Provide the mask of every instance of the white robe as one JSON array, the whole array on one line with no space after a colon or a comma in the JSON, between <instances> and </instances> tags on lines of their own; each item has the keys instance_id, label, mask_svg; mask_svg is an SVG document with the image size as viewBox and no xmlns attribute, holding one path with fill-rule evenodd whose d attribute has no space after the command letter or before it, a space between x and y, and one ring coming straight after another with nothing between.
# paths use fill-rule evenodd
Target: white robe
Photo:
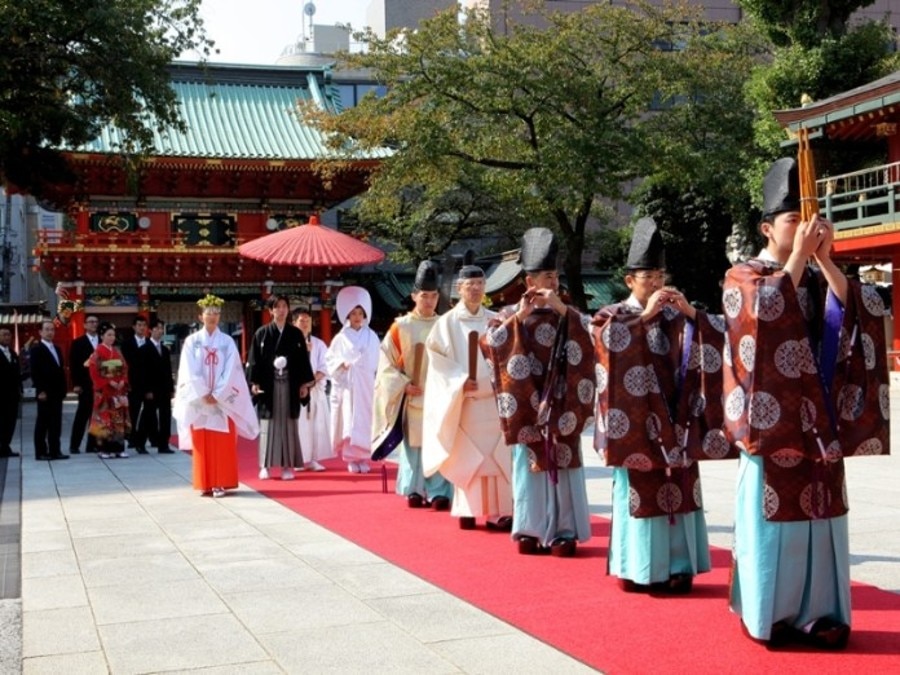
<instances>
[{"instance_id":1,"label":"white robe","mask_svg":"<svg viewBox=\"0 0 900 675\"><path fill-rule=\"evenodd\" d=\"M318 379L316 384L310 391L310 400L308 405L301 408L298 420L298 431L304 460L308 463L328 459L335 456L330 437L330 416L328 398L326 392L327 378ZM328 375L326 360L327 347L322 340L314 336L309 336L311 368L314 374L321 373Z\"/></svg>"},{"instance_id":2,"label":"white robe","mask_svg":"<svg viewBox=\"0 0 900 675\"><path fill-rule=\"evenodd\" d=\"M186 338L182 348L172 414L178 428L179 448L192 449L191 427L225 432L229 429L228 418L234 421L238 435L252 440L259 435L259 426L234 340L217 328L211 335L203 327ZM217 401L214 405L206 403L203 398L211 393Z\"/></svg>"},{"instance_id":3,"label":"white robe","mask_svg":"<svg viewBox=\"0 0 900 675\"><path fill-rule=\"evenodd\" d=\"M460 301L454 308L438 319L426 342L428 365L423 409L424 417L422 447L423 470L426 476L439 472L454 485L453 515L465 517L507 515L512 514L512 499L510 486L511 464L511 448L505 444L490 379L490 371L479 348L477 362L477 391L464 393L463 386L468 377L468 335L472 330L483 336L494 313L482 308L474 316Z\"/></svg>"},{"instance_id":4,"label":"white robe","mask_svg":"<svg viewBox=\"0 0 900 675\"><path fill-rule=\"evenodd\" d=\"M326 355L327 371L332 381L331 402L331 440L333 452L340 455L347 463L370 460L372 439L372 420L374 384L380 350L380 343L376 334L367 325L356 331L346 325L333 339ZM348 369L341 368L342 364L350 364Z\"/></svg>"}]
</instances>

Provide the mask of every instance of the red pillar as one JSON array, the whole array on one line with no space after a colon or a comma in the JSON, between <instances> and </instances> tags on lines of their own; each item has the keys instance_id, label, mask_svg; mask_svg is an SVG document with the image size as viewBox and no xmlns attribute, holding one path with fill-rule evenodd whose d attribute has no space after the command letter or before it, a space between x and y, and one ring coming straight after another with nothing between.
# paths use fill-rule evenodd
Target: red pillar
<instances>
[{"instance_id":1,"label":"red pillar","mask_svg":"<svg viewBox=\"0 0 900 675\"><path fill-rule=\"evenodd\" d=\"M150 318L150 304L149 281L140 281L138 287L138 315L143 317L149 324Z\"/></svg>"},{"instance_id":2,"label":"red pillar","mask_svg":"<svg viewBox=\"0 0 900 675\"><path fill-rule=\"evenodd\" d=\"M266 281L262 284L261 291L261 295L263 307L261 316L262 320L261 325L267 325L271 320L271 314L268 307L269 298L272 296L273 282L271 281Z\"/></svg>"}]
</instances>

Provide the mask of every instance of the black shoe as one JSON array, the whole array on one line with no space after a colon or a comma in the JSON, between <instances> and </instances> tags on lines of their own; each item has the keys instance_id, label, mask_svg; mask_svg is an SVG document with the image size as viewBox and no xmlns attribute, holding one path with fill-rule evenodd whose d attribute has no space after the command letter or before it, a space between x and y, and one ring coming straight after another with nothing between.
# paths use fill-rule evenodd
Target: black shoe
<instances>
[{"instance_id":1,"label":"black shoe","mask_svg":"<svg viewBox=\"0 0 900 675\"><path fill-rule=\"evenodd\" d=\"M486 523L487 530L507 532L512 532L513 518L510 516L500 516L494 519L488 519Z\"/></svg>"},{"instance_id":2,"label":"black shoe","mask_svg":"<svg viewBox=\"0 0 900 675\"><path fill-rule=\"evenodd\" d=\"M517 542L517 549L519 554L524 555L532 555L540 553L542 548L539 544L538 540L534 537L528 536L521 536Z\"/></svg>"},{"instance_id":3,"label":"black shoe","mask_svg":"<svg viewBox=\"0 0 900 675\"><path fill-rule=\"evenodd\" d=\"M145 447L141 447L139 448L134 448L137 453L140 454L148 454L148 452Z\"/></svg>"},{"instance_id":4,"label":"black shoe","mask_svg":"<svg viewBox=\"0 0 900 675\"><path fill-rule=\"evenodd\" d=\"M50 456L50 460L67 460L69 459L69 455L62 454L58 454L56 455L52 455Z\"/></svg>"},{"instance_id":5,"label":"black shoe","mask_svg":"<svg viewBox=\"0 0 900 675\"><path fill-rule=\"evenodd\" d=\"M692 587L693 575L687 574L675 574L670 576L669 581L653 583L650 586L650 593L664 595L681 595L690 593Z\"/></svg>"},{"instance_id":6,"label":"black shoe","mask_svg":"<svg viewBox=\"0 0 900 675\"><path fill-rule=\"evenodd\" d=\"M826 650L842 650L846 648L850 634L850 627L847 625L828 618L823 618L815 621L808 633L802 632L804 642L816 648Z\"/></svg>"},{"instance_id":7,"label":"black shoe","mask_svg":"<svg viewBox=\"0 0 900 675\"><path fill-rule=\"evenodd\" d=\"M628 593L647 593L650 589L650 585L639 584L629 579L621 578L617 578L617 584L621 590Z\"/></svg>"},{"instance_id":8,"label":"black shoe","mask_svg":"<svg viewBox=\"0 0 900 675\"><path fill-rule=\"evenodd\" d=\"M157 450L157 454L174 454L174 451L167 447L163 448L158 448Z\"/></svg>"},{"instance_id":9,"label":"black shoe","mask_svg":"<svg viewBox=\"0 0 900 675\"><path fill-rule=\"evenodd\" d=\"M416 509L423 507L424 503L422 496L416 493L413 493L407 496L407 504L409 508Z\"/></svg>"},{"instance_id":10,"label":"black shoe","mask_svg":"<svg viewBox=\"0 0 900 675\"><path fill-rule=\"evenodd\" d=\"M459 528L463 530L474 530L476 527L476 521L475 517L459 517Z\"/></svg>"},{"instance_id":11,"label":"black shoe","mask_svg":"<svg viewBox=\"0 0 900 675\"><path fill-rule=\"evenodd\" d=\"M0 452L0 458L8 458L19 457L20 455L19 453L11 450L12 449L8 449Z\"/></svg>"},{"instance_id":12,"label":"black shoe","mask_svg":"<svg viewBox=\"0 0 900 675\"><path fill-rule=\"evenodd\" d=\"M72 448L71 450L70 448L70 455L76 454L80 454L80 449L76 448Z\"/></svg>"},{"instance_id":13,"label":"black shoe","mask_svg":"<svg viewBox=\"0 0 900 675\"><path fill-rule=\"evenodd\" d=\"M95 447L97 446L91 446L93 447L86 448L85 452L87 453L91 453L95 454L100 452L99 448Z\"/></svg>"},{"instance_id":14,"label":"black shoe","mask_svg":"<svg viewBox=\"0 0 900 675\"><path fill-rule=\"evenodd\" d=\"M450 501L447 497L439 496L434 498L431 502L431 506L434 510L439 511L446 511L450 509Z\"/></svg>"},{"instance_id":15,"label":"black shoe","mask_svg":"<svg viewBox=\"0 0 900 675\"><path fill-rule=\"evenodd\" d=\"M52 459L50 455L46 454L42 455L36 455L35 459L37 460L35 461L49 461Z\"/></svg>"},{"instance_id":16,"label":"black shoe","mask_svg":"<svg viewBox=\"0 0 900 675\"><path fill-rule=\"evenodd\" d=\"M577 546L576 539L560 537L552 541L550 547L551 554L556 557L575 557Z\"/></svg>"}]
</instances>

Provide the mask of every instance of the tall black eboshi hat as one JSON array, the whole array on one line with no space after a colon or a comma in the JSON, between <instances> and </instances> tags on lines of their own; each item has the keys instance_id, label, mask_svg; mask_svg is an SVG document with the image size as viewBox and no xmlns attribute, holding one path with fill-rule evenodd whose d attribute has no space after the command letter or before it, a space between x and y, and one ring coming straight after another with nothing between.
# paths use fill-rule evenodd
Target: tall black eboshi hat
<instances>
[{"instance_id":1,"label":"tall black eboshi hat","mask_svg":"<svg viewBox=\"0 0 900 675\"><path fill-rule=\"evenodd\" d=\"M557 269L558 244L555 236L551 230L541 227L535 227L528 230L523 234L521 247L518 261L526 273L537 272Z\"/></svg>"},{"instance_id":2,"label":"tall black eboshi hat","mask_svg":"<svg viewBox=\"0 0 900 675\"><path fill-rule=\"evenodd\" d=\"M793 158L782 158L775 161L769 169L763 181L763 220L769 220L779 213L790 211L801 211L801 202L799 192L799 177L797 161Z\"/></svg>"},{"instance_id":3,"label":"tall black eboshi hat","mask_svg":"<svg viewBox=\"0 0 900 675\"><path fill-rule=\"evenodd\" d=\"M629 270L654 269L666 269L664 242L653 218L649 217L643 217L635 224L628 256L625 267Z\"/></svg>"},{"instance_id":4,"label":"tall black eboshi hat","mask_svg":"<svg viewBox=\"0 0 900 675\"><path fill-rule=\"evenodd\" d=\"M424 291L434 291L438 290L438 265L434 262L430 260L425 260L420 263L417 270L413 286L413 292Z\"/></svg>"}]
</instances>

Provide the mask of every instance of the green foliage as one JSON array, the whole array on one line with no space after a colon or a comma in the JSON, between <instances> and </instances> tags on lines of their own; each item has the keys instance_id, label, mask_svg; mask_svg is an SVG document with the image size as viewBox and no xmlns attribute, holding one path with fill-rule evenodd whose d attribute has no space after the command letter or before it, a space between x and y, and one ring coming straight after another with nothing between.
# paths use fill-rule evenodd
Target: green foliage
<instances>
[{"instance_id":1,"label":"green foliage","mask_svg":"<svg viewBox=\"0 0 900 675\"><path fill-rule=\"evenodd\" d=\"M826 37L838 38L846 33L850 16L859 9L872 5L875 0L735 0L736 4L763 24L771 40L776 46L795 45L805 47L813 47Z\"/></svg>"},{"instance_id":2,"label":"green foliage","mask_svg":"<svg viewBox=\"0 0 900 675\"><path fill-rule=\"evenodd\" d=\"M0 179L40 196L43 186L73 179L56 148L77 146L95 138L103 126L113 123L125 132L130 140L125 152L137 150L149 142L156 127L182 127L169 81L168 64L183 52L193 50L207 56L212 44L205 36L199 13L199 0L0 0L0 139Z\"/></svg>"},{"instance_id":3,"label":"green foliage","mask_svg":"<svg viewBox=\"0 0 900 675\"><path fill-rule=\"evenodd\" d=\"M539 3L543 27L508 23L500 33L484 11L470 10L461 26L454 10L422 23L417 31L393 33L383 40L370 32L357 37L368 46L366 53L347 55L342 66L371 69L389 89L384 99L371 98L331 119L307 109L303 112L333 138L334 148L351 154L363 149L389 146L396 151L373 175L370 191L362 198L359 213L364 226L375 221L382 232L408 249L406 255L422 257L448 243L466 224L517 234L525 225L547 225L558 230L566 263L564 268L575 303L585 306L580 264L588 219L597 198L620 199L623 185L654 167L687 165L683 171L713 174L722 169L701 160L724 128L738 124L733 117L714 113L722 88L706 80L718 73L746 73L751 49L724 29L717 37L708 36L695 10L640 2L621 7L598 2L574 13L553 13ZM655 121L660 92L669 111L690 105L680 124ZM479 194L478 206L462 219L463 209L443 207L451 196ZM667 137L676 128L680 135L689 118L702 115L718 126L709 133L695 125L693 134ZM746 127L748 116L743 109L735 114ZM665 49L677 45L689 45L685 50Z\"/></svg>"}]
</instances>

